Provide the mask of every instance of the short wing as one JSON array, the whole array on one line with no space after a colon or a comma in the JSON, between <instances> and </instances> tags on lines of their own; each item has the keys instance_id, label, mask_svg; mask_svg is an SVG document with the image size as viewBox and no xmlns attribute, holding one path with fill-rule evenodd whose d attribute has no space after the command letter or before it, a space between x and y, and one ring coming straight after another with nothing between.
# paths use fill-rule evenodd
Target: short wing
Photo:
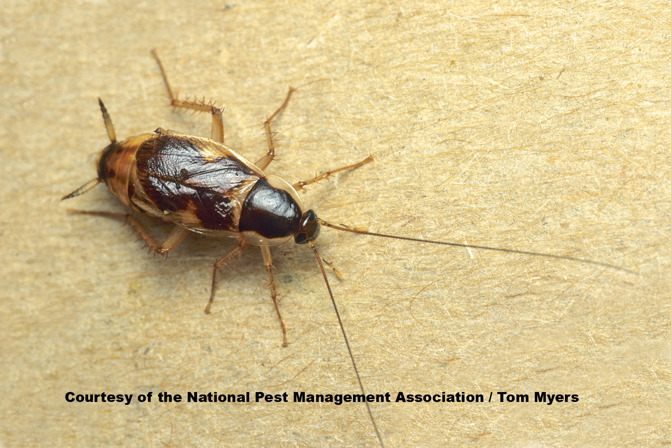
<instances>
[{"instance_id":1,"label":"short wing","mask_svg":"<svg viewBox=\"0 0 671 448\"><path fill-rule=\"evenodd\" d=\"M131 200L139 208L146 213L183 226L193 231L212 234L218 232L237 232L242 204L248 192L257 180L264 176L262 171L227 147L213 141L191 136L172 134L161 134L143 143L136 153L136 178L133 183L137 187Z\"/></svg>"}]
</instances>

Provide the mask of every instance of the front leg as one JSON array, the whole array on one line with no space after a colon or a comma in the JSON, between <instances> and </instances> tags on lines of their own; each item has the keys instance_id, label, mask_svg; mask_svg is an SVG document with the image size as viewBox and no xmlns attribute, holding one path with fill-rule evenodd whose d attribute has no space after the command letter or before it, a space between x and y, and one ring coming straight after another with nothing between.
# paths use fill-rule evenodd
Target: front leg
<instances>
[{"instance_id":1,"label":"front leg","mask_svg":"<svg viewBox=\"0 0 671 448\"><path fill-rule=\"evenodd\" d=\"M357 163L349 165L334 169L329 170L314 177L310 179L298 182L292 185L298 191L302 190L305 186L322 180L328 179L332 175L338 172L350 170L357 168L374 160L372 156L369 155L368 157L361 161Z\"/></svg>"}]
</instances>

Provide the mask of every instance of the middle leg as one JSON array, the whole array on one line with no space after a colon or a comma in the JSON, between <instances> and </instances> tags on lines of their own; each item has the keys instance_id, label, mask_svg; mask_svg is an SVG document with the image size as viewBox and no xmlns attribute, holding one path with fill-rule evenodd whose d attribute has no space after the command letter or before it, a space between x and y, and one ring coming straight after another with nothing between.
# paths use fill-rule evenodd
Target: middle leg
<instances>
[{"instance_id":1,"label":"middle leg","mask_svg":"<svg viewBox=\"0 0 671 448\"><path fill-rule=\"evenodd\" d=\"M216 289L217 274L220 269L242 251L242 250L247 244L246 240L241 238L238 242L238 246L226 255L218 260L214 263L212 277L211 292L209 300L204 311L206 314L210 314L210 309L213 302Z\"/></svg>"},{"instance_id":2,"label":"middle leg","mask_svg":"<svg viewBox=\"0 0 671 448\"><path fill-rule=\"evenodd\" d=\"M268 151L266 155L260 159L255 163L260 169L264 170L271 163L275 156L275 145L273 140L271 128L271 124L273 120L287 105L292 94L296 89L290 87L286 97L284 101L280 107L264 122L264 126L268 145Z\"/></svg>"},{"instance_id":3,"label":"middle leg","mask_svg":"<svg viewBox=\"0 0 671 448\"><path fill-rule=\"evenodd\" d=\"M278 316L282 332L283 341L282 346L284 347L288 346L287 338L286 333L286 328L283 321L279 308L278 304L277 291L276 284L272 272L273 267L271 254L269 246L260 246L262 253L266 270L268 274L269 280L269 285L272 299L274 307Z\"/></svg>"}]
</instances>

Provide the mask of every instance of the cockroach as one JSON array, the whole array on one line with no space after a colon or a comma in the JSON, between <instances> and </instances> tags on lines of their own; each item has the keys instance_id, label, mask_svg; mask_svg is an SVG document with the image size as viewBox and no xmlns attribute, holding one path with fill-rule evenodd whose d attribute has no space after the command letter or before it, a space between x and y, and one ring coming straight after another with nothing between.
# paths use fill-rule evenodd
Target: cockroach
<instances>
[{"instance_id":1,"label":"cockroach","mask_svg":"<svg viewBox=\"0 0 671 448\"><path fill-rule=\"evenodd\" d=\"M283 102L264 123L268 152L254 164L224 144L223 110L203 101L181 100L174 94L158 54L152 50L173 107L212 114L211 139L178 133L158 128L152 133L139 134L118 142L109 112L99 98L99 105L110 144L100 152L97 167L97 177L62 198L69 199L80 195L104 182L112 194L133 211L174 224L174 229L160 245L133 214L72 210L76 212L122 219L134 229L152 252L164 255L175 249L190 232L216 237L229 237L237 239L237 246L213 265L210 296L204 312L209 313L215 296L217 275L221 268L248 245L259 246L269 281L270 295L280 324L283 346L287 346L287 332L279 308L270 247L288 242L292 237L296 244L307 245L313 252L328 292L361 393L367 395L324 267L325 263L314 244L322 226L350 233L422 243L509 253L579 262L629 272L633 271L603 262L568 256L513 249L431 240L373 232L363 228L331 223L317 217L313 210L305 210L298 192L305 186L328 178L335 173L354 169L373 161L372 155L357 163L330 170L310 179L291 184L279 177L265 172L276 155L271 126L273 120L287 105L295 89L290 88ZM367 413L380 446L384 447L384 442L369 404L364 400Z\"/></svg>"}]
</instances>

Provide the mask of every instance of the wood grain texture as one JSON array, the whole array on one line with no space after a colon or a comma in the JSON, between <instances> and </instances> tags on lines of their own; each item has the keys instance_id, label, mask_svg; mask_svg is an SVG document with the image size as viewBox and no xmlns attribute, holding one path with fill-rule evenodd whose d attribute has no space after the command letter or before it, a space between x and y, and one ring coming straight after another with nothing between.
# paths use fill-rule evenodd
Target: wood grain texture
<instances>
[{"instance_id":1,"label":"wood grain texture","mask_svg":"<svg viewBox=\"0 0 671 448\"><path fill-rule=\"evenodd\" d=\"M2 269L1 318L0 444L4 446L378 446L363 405L259 404L68 404L64 393L267 392L357 393L358 389L324 286L309 249L289 245L272 250L290 345L284 349L268 291L260 251L251 248L223 274L212 315L205 315L212 261L232 248L233 242L190 237L165 260L145 254L128 228L112 220L67 214L66 207L119 211L124 208L101 187L66 204L58 199L95 175L95 154L108 143L96 99L104 99L120 139L160 127L208 137L210 117L172 111L150 48L158 47L174 89L182 96L204 96L225 107L226 143L253 161L266 152L262 121L280 104L289 86L299 88L275 125L281 146L268 171L295 182L372 154L376 162L307 189L302 199L324 219L369 227L375 231L580 256L637 270L638 276L569 262L393 242L324 230L317 244L326 259L335 263L346 279L331 282L369 393L513 392L579 393L579 403L377 404L372 408L387 446L662 446L671 443L669 231L671 219L669 8L665 2L490 3L412 2L397 6L382 2L258 2L218 3L169 0L162 2L9 2L0 18L0 107ZM157 223L149 227L159 239L170 230Z\"/></svg>"}]
</instances>

